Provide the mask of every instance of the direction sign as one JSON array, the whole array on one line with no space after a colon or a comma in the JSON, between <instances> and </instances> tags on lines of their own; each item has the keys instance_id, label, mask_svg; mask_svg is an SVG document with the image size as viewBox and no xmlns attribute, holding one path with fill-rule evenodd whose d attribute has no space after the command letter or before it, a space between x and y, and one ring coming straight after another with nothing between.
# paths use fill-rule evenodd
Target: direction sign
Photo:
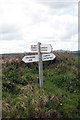
<instances>
[{"instance_id":1,"label":"direction sign","mask_svg":"<svg viewBox=\"0 0 80 120\"><path fill-rule=\"evenodd\" d=\"M38 55L30 55L28 56L24 56L22 60L26 63L37 62L39 61ZM55 59L56 56L52 53L48 54L42 54L42 61L46 61Z\"/></svg>"},{"instance_id":2,"label":"direction sign","mask_svg":"<svg viewBox=\"0 0 80 120\"><path fill-rule=\"evenodd\" d=\"M51 52L52 49L51 44L41 44L41 53L46 53ZM38 52L38 46L36 45L31 45L31 51L34 52Z\"/></svg>"},{"instance_id":3,"label":"direction sign","mask_svg":"<svg viewBox=\"0 0 80 120\"><path fill-rule=\"evenodd\" d=\"M21 59L26 63L37 62L38 60L38 55L30 55L29 56L25 56Z\"/></svg>"},{"instance_id":4,"label":"direction sign","mask_svg":"<svg viewBox=\"0 0 80 120\"><path fill-rule=\"evenodd\" d=\"M38 51L38 49L37 45L31 45L31 51L36 52Z\"/></svg>"},{"instance_id":5,"label":"direction sign","mask_svg":"<svg viewBox=\"0 0 80 120\"><path fill-rule=\"evenodd\" d=\"M56 56L52 53L48 54L42 54L42 61L46 61L55 59Z\"/></svg>"}]
</instances>

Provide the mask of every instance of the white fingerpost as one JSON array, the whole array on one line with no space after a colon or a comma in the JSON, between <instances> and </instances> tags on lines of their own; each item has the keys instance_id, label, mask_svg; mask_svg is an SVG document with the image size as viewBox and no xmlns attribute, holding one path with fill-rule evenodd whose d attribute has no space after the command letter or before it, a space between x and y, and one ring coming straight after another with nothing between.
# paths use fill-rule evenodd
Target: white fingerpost
<instances>
[{"instance_id":1,"label":"white fingerpost","mask_svg":"<svg viewBox=\"0 0 80 120\"><path fill-rule=\"evenodd\" d=\"M37 53L39 54L33 55L28 55L23 57L22 60L23 62L28 63L34 62L38 62L39 66L39 84L41 89L43 86L43 65L42 61L46 61L55 59L56 56L52 53L51 54L52 50L51 44L41 44L39 41L37 45L31 45L31 49L32 53L38 52ZM45 53L47 54L44 54Z\"/></svg>"},{"instance_id":2,"label":"white fingerpost","mask_svg":"<svg viewBox=\"0 0 80 120\"><path fill-rule=\"evenodd\" d=\"M43 87L43 68L42 59L41 48L41 44L42 43L38 42L38 51L39 63L39 82L40 88Z\"/></svg>"}]
</instances>

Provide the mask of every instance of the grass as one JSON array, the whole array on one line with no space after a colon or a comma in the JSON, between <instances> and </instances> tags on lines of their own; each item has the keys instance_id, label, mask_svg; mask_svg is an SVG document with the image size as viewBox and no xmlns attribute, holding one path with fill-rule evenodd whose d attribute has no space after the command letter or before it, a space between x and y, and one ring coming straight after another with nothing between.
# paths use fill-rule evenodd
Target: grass
<instances>
[{"instance_id":1,"label":"grass","mask_svg":"<svg viewBox=\"0 0 80 120\"><path fill-rule=\"evenodd\" d=\"M79 120L80 118L80 82L78 74L79 74L78 64L77 57L69 53L55 53L56 55L56 59L52 61L44 62L43 61L44 71L43 69L44 75L44 87L40 89L39 87L38 68L38 64L36 63L26 64L21 61L21 57L23 56L15 56L14 59L10 58L10 56L6 58L4 58L4 62L2 68L3 68L2 75L2 89L3 109L3 118L43 118L43 117L52 119L53 118L59 119L66 120L70 119L74 120L77 119ZM15 61L15 58L17 58L17 61Z\"/></svg>"}]
</instances>

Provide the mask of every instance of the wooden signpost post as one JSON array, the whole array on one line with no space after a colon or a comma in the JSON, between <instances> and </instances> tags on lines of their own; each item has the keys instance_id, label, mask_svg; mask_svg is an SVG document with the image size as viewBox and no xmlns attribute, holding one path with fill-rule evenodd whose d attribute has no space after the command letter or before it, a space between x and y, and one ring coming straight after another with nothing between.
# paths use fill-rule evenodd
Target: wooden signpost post
<instances>
[{"instance_id":1,"label":"wooden signpost post","mask_svg":"<svg viewBox=\"0 0 80 120\"><path fill-rule=\"evenodd\" d=\"M31 50L32 52L36 52L39 54L35 55L28 55L23 57L22 60L23 62L28 63L34 62L38 62L39 66L39 84L41 89L43 86L43 65L42 61L46 61L55 59L56 56L52 53L51 52L52 48L50 44L41 44L39 41L37 45L31 45ZM42 54L45 53L47 54Z\"/></svg>"},{"instance_id":2,"label":"wooden signpost post","mask_svg":"<svg viewBox=\"0 0 80 120\"><path fill-rule=\"evenodd\" d=\"M40 87L43 87L43 69L42 58L41 47L41 43L38 43L38 52L39 64L39 81Z\"/></svg>"}]
</instances>

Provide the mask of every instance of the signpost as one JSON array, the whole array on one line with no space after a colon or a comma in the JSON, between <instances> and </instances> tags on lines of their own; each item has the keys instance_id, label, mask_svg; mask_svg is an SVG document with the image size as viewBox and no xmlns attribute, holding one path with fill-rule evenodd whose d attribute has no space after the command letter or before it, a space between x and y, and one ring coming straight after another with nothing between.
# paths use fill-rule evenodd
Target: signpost
<instances>
[{"instance_id":1,"label":"signpost","mask_svg":"<svg viewBox=\"0 0 80 120\"><path fill-rule=\"evenodd\" d=\"M31 45L31 50L32 52L36 52L39 54L35 55L28 55L23 57L22 60L23 62L28 63L34 62L38 62L39 66L39 82L40 88L43 87L43 66L42 61L46 61L55 59L56 56L52 53L50 53L52 49L51 45L49 44L42 44L38 42L38 44L36 45ZM42 54L42 53L46 53L47 54Z\"/></svg>"}]
</instances>

